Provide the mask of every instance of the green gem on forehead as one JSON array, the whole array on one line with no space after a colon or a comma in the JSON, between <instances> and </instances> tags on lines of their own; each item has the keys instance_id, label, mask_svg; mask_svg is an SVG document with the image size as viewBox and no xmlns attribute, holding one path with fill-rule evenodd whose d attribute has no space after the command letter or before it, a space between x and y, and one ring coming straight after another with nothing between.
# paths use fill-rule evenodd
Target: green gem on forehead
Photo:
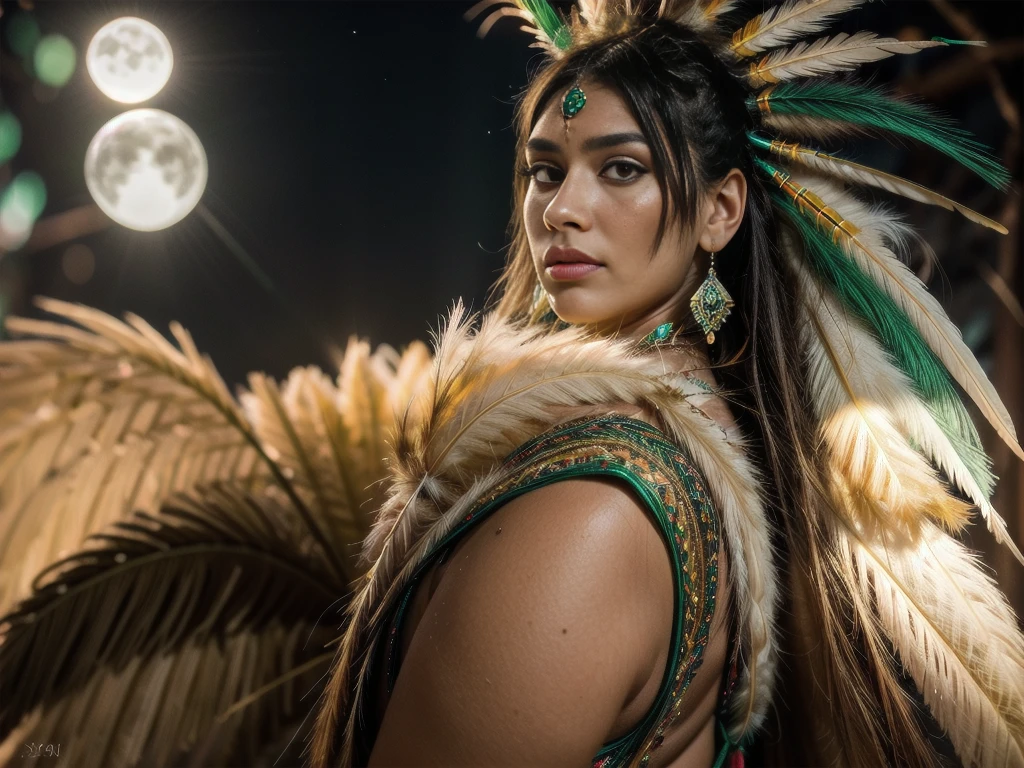
<instances>
[{"instance_id":1,"label":"green gem on forehead","mask_svg":"<svg viewBox=\"0 0 1024 768\"><path fill-rule=\"evenodd\" d=\"M577 86L573 86L566 95L563 101L562 107L563 117L569 119L580 113L586 102L586 94Z\"/></svg>"}]
</instances>

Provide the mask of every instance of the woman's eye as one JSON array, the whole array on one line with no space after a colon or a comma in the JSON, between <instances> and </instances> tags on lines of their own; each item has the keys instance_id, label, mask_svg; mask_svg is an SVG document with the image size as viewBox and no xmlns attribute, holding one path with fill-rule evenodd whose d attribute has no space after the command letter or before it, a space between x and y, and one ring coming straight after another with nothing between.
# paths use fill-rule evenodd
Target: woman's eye
<instances>
[{"instance_id":1,"label":"woman's eye","mask_svg":"<svg viewBox=\"0 0 1024 768\"><path fill-rule=\"evenodd\" d=\"M528 169L527 174L540 183L545 184L556 183L561 180L559 177L560 172L558 169L548 165L541 165L537 164Z\"/></svg>"},{"instance_id":2,"label":"woman's eye","mask_svg":"<svg viewBox=\"0 0 1024 768\"><path fill-rule=\"evenodd\" d=\"M633 181L648 171L643 167L631 162L620 161L607 164L601 174L614 181L621 182ZM521 172L542 184L556 184L562 181L565 174L557 167L545 164L536 164Z\"/></svg>"},{"instance_id":3,"label":"woman's eye","mask_svg":"<svg viewBox=\"0 0 1024 768\"><path fill-rule=\"evenodd\" d=\"M605 172L612 172L609 178L618 181L632 181L647 171L639 166L633 163L619 161L610 164L605 168Z\"/></svg>"}]
</instances>

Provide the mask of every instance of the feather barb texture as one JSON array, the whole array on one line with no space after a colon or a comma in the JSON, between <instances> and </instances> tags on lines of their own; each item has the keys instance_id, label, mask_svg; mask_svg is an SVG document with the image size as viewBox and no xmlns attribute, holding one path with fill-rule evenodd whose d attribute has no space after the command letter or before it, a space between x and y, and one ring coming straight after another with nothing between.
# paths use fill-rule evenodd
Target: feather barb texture
<instances>
[{"instance_id":1,"label":"feather barb texture","mask_svg":"<svg viewBox=\"0 0 1024 768\"><path fill-rule=\"evenodd\" d=\"M409 582L422 557L455 526L475 500L501 479L502 459L525 441L577 416L640 410L656 413L662 430L691 456L706 478L719 509L730 560L731 585L738 605L742 655L746 669L739 686L730 730L736 737L757 726L764 716L774 676L777 587L768 525L759 496L757 474L743 453L740 436L724 432L690 404L687 397L701 393L681 375L667 373L660 355L638 353L632 343L590 337L577 328L552 333L536 327L525 328L489 315L476 330L459 306L437 342L432 382L423 389L418 418L406 420L397 439L392 492L368 536L364 556L372 565L350 608L350 619L325 696L318 733L344 732L339 756L325 740L314 745L315 764L351 759L359 707L369 668L365 663L381 640L383 617Z\"/></svg>"}]
</instances>

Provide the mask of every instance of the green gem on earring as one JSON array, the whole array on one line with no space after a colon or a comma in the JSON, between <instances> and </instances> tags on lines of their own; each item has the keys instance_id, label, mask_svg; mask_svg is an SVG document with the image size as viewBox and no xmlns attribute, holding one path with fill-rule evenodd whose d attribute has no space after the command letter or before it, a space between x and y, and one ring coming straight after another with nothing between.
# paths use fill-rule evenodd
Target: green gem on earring
<instances>
[{"instance_id":1,"label":"green gem on earring","mask_svg":"<svg viewBox=\"0 0 1024 768\"><path fill-rule=\"evenodd\" d=\"M714 343L715 337L715 332L719 330L731 312L734 302L732 298L718 279L713 267L711 267L707 276L691 299L691 310L706 336L708 344Z\"/></svg>"},{"instance_id":2,"label":"green gem on earring","mask_svg":"<svg viewBox=\"0 0 1024 768\"><path fill-rule=\"evenodd\" d=\"M573 86L568 92L563 100L562 109L564 119L570 119L578 114L586 104L586 95L579 86Z\"/></svg>"}]
</instances>

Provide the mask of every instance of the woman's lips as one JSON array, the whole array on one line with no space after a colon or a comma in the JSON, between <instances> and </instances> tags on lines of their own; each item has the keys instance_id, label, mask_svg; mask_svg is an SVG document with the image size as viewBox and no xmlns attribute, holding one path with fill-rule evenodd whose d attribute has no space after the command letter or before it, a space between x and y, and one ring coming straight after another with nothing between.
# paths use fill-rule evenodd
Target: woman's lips
<instances>
[{"instance_id":1,"label":"woman's lips","mask_svg":"<svg viewBox=\"0 0 1024 768\"><path fill-rule=\"evenodd\" d=\"M546 270L552 279L559 281L571 281L580 279L588 274L602 268L602 265L586 262L560 262L547 267Z\"/></svg>"}]
</instances>

